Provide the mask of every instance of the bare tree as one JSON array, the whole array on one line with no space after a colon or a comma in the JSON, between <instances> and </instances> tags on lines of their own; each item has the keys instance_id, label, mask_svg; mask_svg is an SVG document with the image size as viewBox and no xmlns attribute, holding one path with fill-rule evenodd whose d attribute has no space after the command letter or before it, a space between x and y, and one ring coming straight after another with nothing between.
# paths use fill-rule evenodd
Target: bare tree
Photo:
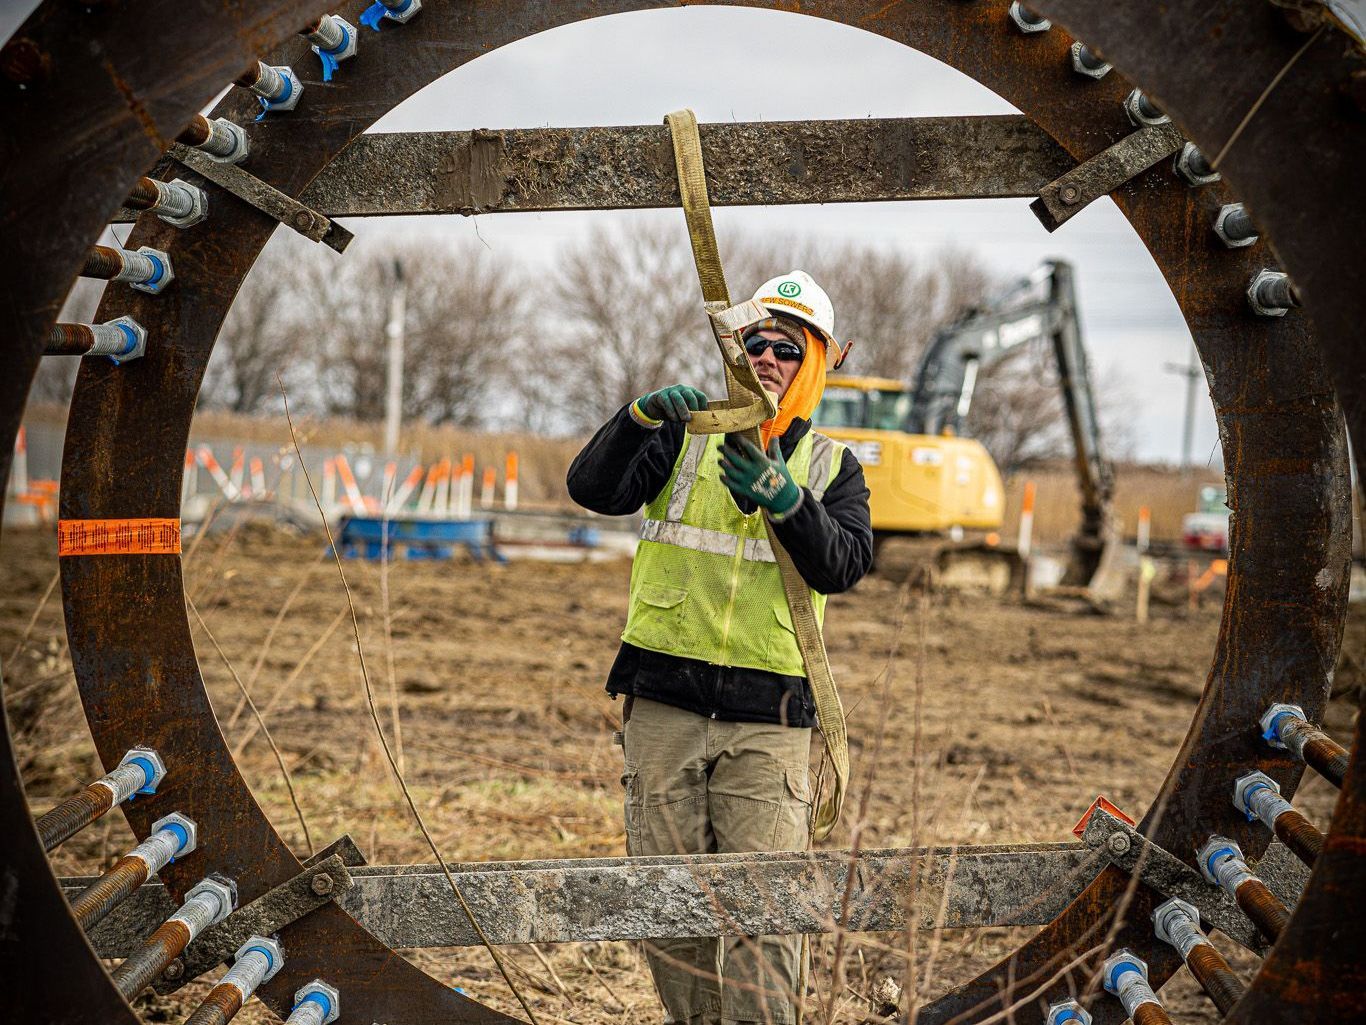
<instances>
[{"instance_id":1,"label":"bare tree","mask_svg":"<svg viewBox=\"0 0 1366 1025\"><path fill-rule=\"evenodd\" d=\"M686 233L682 227L658 223L627 230L596 229L584 242L563 252L551 288L556 314L536 322L533 333L541 340L546 361L538 385L557 397L569 427L588 427L600 423L609 413L646 392L682 379L705 389L719 380L719 368L702 304Z\"/></svg>"},{"instance_id":2,"label":"bare tree","mask_svg":"<svg viewBox=\"0 0 1366 1025\"><path fill-rule=\"evenodd\" d=\"M484 426L497 419L490 407L493 390L504 376L509 343L527 330L520 270L499 266L483 247L473 243L455 247L405 241L358 253L342 271L315 281L319 301L333 317L325 338L318 340L319 380L328 410L369 421L384 416L387 373L386 322L395 261L402 266L407 288L403 400L403 416L470 426Z\"/></svg>"},{"instance_id":3,"label":"bare tree","mask_svg":"<svg viewBox=\"0 0 1366 1025\"><path fill-rule=\"evenodd\" d=\"M311 293L317 267L336 268L337 255L280 233L263 250L232 306L222 328L206 373L201 402L241 413L254 413L279 406L277 375L281 375L291 387L308 373L298 358L305 353L309 335L316 330L317 302Z\"/></svg>"}]
</instances>

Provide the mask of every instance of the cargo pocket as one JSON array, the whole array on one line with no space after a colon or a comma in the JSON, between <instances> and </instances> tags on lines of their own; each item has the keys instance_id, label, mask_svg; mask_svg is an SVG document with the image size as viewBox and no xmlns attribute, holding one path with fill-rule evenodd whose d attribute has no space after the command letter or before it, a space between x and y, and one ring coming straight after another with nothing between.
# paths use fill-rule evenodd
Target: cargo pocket
<instances>
[{"instance_id":1,"label":"cargo pocket","mask_svg":"<svg viewBox=\"0 0 1366 1025\"><path fill-rule=\"evenodd\" d=\"M781 802L772 850L806 850L809 840L809 823L811 810L808 771L805 766L789 765L784 768L785 787Z\"/></svg>"},{"instance_id":2,"label":"cargo pocket","mask_svg":"<svg viewBox=\"0 0 1366 1025\"><path fill-rule=\"evenodd\" d=\"M644 813L641 789L637 771L628 765L621 777L621 782L624 788L624 816L627 852L628 856L635 856L640 849L641 827Z\"/></svg>"}]
</instances>

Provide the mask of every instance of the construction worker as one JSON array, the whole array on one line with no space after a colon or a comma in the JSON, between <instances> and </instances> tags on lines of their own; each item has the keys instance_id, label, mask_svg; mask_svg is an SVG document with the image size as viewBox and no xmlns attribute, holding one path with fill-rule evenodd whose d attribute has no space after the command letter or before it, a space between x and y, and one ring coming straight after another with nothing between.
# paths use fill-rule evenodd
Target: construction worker
<instances>
[{"instance_id":1,"label":"construction worker","mask_svg":"<svg viewBox=\"0 0 1366 1025\"><path fill-rule=\"evenodd\" d=\"M822 395L828 365L838 352L831 301L809 275L795 270L763 284L753 298L774 315L745 332L745 347L760 383L779 398L778 414L761 426L764 450L739 436L689 435L684 424L708 402L701 390L680 383L648 394L624 407L596 433L568 470L569 492L578 503L598 513L624 516L645 508L643 532L632 570L628 619L606 690L622 696L626 843L631 856L685 853L803 850L809 845L809 748L816 712L788 606L763 522L767 519L811 590L818 617L828 594L846 591L863 577L873 562L868 492L860 464L846 447L812 431L809 419ZM669 1022L699 1025L740 1022L793 1023L801 975L800 936L660 939L646 944L647 958Z\"/></svg>"}]
</instances>

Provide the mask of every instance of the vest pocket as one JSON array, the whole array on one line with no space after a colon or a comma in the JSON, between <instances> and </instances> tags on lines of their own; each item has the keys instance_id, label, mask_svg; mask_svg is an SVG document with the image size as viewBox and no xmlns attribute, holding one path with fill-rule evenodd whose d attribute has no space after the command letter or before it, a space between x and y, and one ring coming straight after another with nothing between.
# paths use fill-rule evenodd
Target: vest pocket
<instances>
[{"instance_id":1,"label":"vest pocket","mask_svg":"<svg viewBox=\"0 0 1366 1025\"><path fill-rule=\"evenodd\" d=\"M688 593L687 588L641 580L634 590L627 630L623 639L651 650L677 654L687 654L686 646L692 634L686 628L685 612Z\"/></svg>"}]
</instances>

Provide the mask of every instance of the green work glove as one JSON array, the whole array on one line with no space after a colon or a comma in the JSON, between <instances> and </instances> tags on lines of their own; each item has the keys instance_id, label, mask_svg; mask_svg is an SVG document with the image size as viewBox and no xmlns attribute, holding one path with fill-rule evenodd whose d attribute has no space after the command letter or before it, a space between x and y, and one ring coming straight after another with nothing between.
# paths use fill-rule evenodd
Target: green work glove
<instances>
[{"instance_id":1,"label":"green work glove","mask_svg":"<svg viewBox=\"0 0 1366 1025\"><path fill-rule=\"evenodd\" d=\"M802 499L802 492L787 467L776 437L771 440L767 455L751 441L740 436L729 436L721 451L722 481L734 495L750 499L780 518L792 512Z\"/></svg>"},{"instance_id":2,"label":"green work glove","mask_svg":"<svg viewBox=\"0 0 1366 1025\"><path fill-rule=\"evenodd\" d=\"M654 420L666 420L679 422L692 420L692 411L705 409L708 402L707 396L701 390L685 385L677 384L648 394L637 400L636 406L644 416Z\"/></svg>"}]
</instances>

